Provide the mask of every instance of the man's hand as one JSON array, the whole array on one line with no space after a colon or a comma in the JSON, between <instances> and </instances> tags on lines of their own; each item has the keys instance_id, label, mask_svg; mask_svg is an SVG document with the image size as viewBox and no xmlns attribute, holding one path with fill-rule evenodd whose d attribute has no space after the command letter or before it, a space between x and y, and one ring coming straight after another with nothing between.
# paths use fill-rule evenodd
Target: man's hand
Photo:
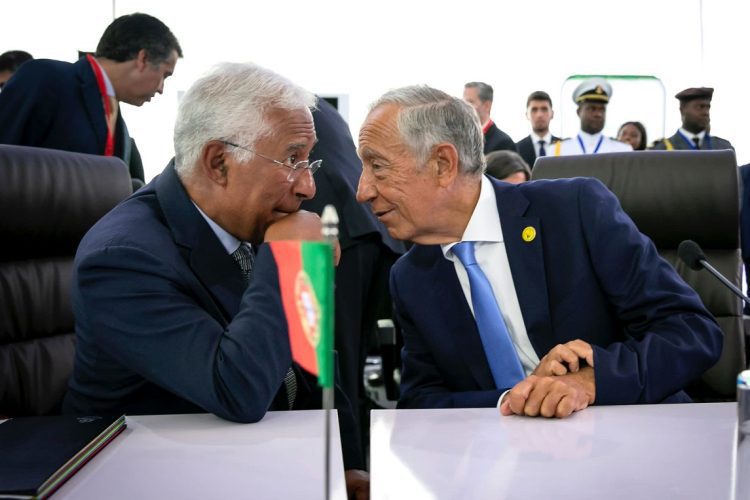
<instances>
[{"instance_id":1,"label":"man's hand","mask_svg":"<svg viewBox=\"0 0 750 500\"><path fill-rule=\"evenodd\" d=\"M582 359L586 361L590 367L594 367L594 361L593 348L586 342L577 339L566 343L557 345L546 354L535 369L532 374L540 377L553 376L559 376L568 373L577 373L582 367L580 361Z\"/></svg>"},{"instance_id":2,"label":"man's hand","mask_svg":"<svg viewBox=\"0 0 750 500\"><path fill-rule=\"evenodd\" d=\"M304 240L309 241L316 241L323 240L322 232L322 223L320 217L315 213L299 210L299 211L289 214L281 218L269 226L265 233L264 238L266 242L275 241ZM341 253L340 245L337 240L334 247L334 261L337 266Z\"/></svg>"},{"instance_id":3,"label":"man's hand","mask_svg":"<svg viewBox=\"0 0 750 500\"><path fill-rule=\"evenodd\" d=\"M368 500L370 496L370 481L369 474L365 471L354 469L345 470L345 480L348 498L351 500Z\"/></svg>"},{"instance_id":4,"label":"man's hand","mask_svg":"<svg viewBox=\"0 0 750 500\"><path fill-rule=\"evenodd\" d=\"M517 384L504 398L500 406L501 415L520 415L564 418L593 404L595 399L595 384L594 371L592 367L586 366L573 373L557 376L543 376L531 375Z\"/></svg>"}]
</instances>

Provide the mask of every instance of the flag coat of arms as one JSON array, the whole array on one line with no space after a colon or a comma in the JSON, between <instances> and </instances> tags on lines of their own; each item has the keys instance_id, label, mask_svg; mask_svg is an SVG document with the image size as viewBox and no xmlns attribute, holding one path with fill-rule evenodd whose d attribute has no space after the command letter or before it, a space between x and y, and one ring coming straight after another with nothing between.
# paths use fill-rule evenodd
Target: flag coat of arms
<instances>
[{"instance_id":1,"label":"flag coat of arms","mask_svg":"<svg viewBox=\"0 0 750 500\"><path fill-rule=\"evenodd\" d=\"M303 369L318 376L320 387L333 387L333 332L334 310L333 289L334 285L333 252L331 244L324 241L273 241L270 245L279 273L281 296L288 327L292 357Z\"/></svg>"}]
</instances>

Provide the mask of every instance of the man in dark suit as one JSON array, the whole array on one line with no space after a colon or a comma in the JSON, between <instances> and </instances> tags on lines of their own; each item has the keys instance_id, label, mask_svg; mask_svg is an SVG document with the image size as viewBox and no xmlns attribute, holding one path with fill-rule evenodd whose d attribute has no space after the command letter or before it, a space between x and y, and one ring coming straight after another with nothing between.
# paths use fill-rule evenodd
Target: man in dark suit
<instances>
[{"instance_id":1,"label":"man in dark suit","mask_svg":"<svg viewBox=\"0 0 750 500\"><path fill-rule=\"evenodd\" d=\"M592 404L624 404L690 400L681 390L717 361L722 347L722 332L695 293L676 273L623 212L614 196L597 180L583 178L507 185L483 176L480 124L464 102L429 87L409 87L388 92L375 103L360 131L359 153L364 163L357 198L369 204L394 237L417 243L392 267L391 291L404 337L401 408L500 406L501 413L565 417Z\"/></svg>"},{"instance_id":2,"label":"man in dark suit","mask_svg":"<svg viewBox=\"0 0 750 500\"><path fill-rule=\"evenodd\" d=\"M50 60L33 60L21 66L0 93L0 143L41 147L108 156L114 155L123 159L130 168L131 178L144 181L143 168L118 107L121 101L139 107L158 93L162 93L165 79L173 73L178 57L182 56L180 45L167 26L157 19L146 14L136 13L118 18L109 25L100 39L95 55L84 57L74 64Z\"/></svg>"},{"instance_id":3,"label":"man in dark suit","mask_svg":"<svg viewBox=\"0 0 750 500\"><path fill-rule=\"evenodd\" d=\"M510 136L498 128L490 117L491 110L494 97L494 92L491 85L481 82L470 82L465 85L463 99L474 107L482 124L482 128L484 136L484 154L494 151L501 150L505 150L516 151L516 146Z\"/></svg>"},{"instance_id":4,"label":"man in dark suit","mask_svg":"<svg viewBox=\"0 0 750 500\"><path fill-rule=\"evenodd\" d=\"M324 99L319 99L313 117L318 141L309 156L314 160L321 160L326 167L316 174L316 196L302 202L302 208L320 215L327 204L333 204L340 216L339 239L341 247L341 258L336 270L336 302L335 341L342 381L342 387L352 403L358 406L363 425L368 424L363 381L363 371L368 342L378 319L392 317L390 296L388 290L388 277L390 269L397 257L405 252L404 243L393 239L368 208L356 202L356 187L362 168L347 124L336 109Z\"/></svg>"},{"instance_id":5,"label":"man in dark suit","mask_svg":"<svg viewBox=\"0 0 750 500\"><path fill-rule=\"evenodd\" d=\"M265 241L320 239L321 224L318 215L298 211L301 202L316 193L312 175L320 163L307 161L316 137L309 107L315 103L314 96L275 73L251 64L224 64L195 83L181 99L175 130L175 159L149 184L106 215L84 237L75 256L72 299L76 322L77 349L74 371L64 403L64 411L77 414L162 413L210 412L237 422L258 422L268 410L319 408L321 395L313 379L292 362L286 322L281 301L277 265ZM367 481L362 459L351 408L339 390L338 404L349 487L367 490Z\"/></svg>"},{"instance_id":6,"label":"man in dark suit","mask_svg":"<svg viewBox=\"0 0 750 500\"><path fill-rule=\"evenodd\" d=\"M532 130L531 134L515 144L520 155L532 169L536 158L540 156L545 156L550 152L552 144L562 139L550 134L549 127L551 121L554 117L554 113L550 96L545 91L536 91L531 93L527 99L526 117L530 122L532 126Z\"/></svg>"},{"instance_id":7,"label":"man in dark suit","mask_svg":"<svg viewBox=\"0 0 750 500\"><path fill-rule=\"evenodd\" d=\"M698 88L688 88L674 95L680 102L679 108L682 122L682 127L671 137L656 141L651 149L658 150L711 150L734 149L729 141L709 134L710 124L710 114L711 102L714 89L705 87Z\"/></svg>"}]
</instances>

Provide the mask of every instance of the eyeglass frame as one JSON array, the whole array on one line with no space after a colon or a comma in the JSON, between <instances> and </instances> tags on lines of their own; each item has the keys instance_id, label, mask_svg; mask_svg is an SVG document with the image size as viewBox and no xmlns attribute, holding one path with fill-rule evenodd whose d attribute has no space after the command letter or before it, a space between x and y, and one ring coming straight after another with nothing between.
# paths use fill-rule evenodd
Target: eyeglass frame
<instances>
[{"instance_id":1,"label":"eyeglass frame","mask_svg":"<svg viewBox=\"0 0 750 500\"><path fill-rule=\"evenodd\" d=\"M220 142L230 146L245 150L266 160L290 169L290 171L287 177L287 181L294 181L297 172L305 169L309 171L311 176L322 167L322 160L319 159L312 162L309 160L302 160L293 165L289 165L285 163L266 156L250 148L225 140L220 140Z\"/></svg>"}]
</instances>

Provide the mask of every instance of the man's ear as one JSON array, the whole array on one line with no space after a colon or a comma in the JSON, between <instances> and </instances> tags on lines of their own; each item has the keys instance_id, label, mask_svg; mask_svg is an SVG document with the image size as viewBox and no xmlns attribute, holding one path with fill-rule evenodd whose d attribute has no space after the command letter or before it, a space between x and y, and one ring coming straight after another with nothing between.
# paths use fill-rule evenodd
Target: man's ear
<instances>
[{"instance_id":1,"label":"man's ear","mask_svg":"<svg viewBox=\"0 0 750 500\"><path fill-rule=\"evenodd\" d=\"M136 56L135 60L136 64L136 68L140 71L143 71L146 67L148 63L148 54L145 49L141 49Z\"/></svg>"},{"instance_id":2,"label":"man's ear","mask_svg":"<svg viewBox=\"0 0 750 500\"><path fill-rule=\"evenodd\" d=\"M446 187L450 185L458 175L459 171L458 158L458 153L456 148L452 143L441 143L434 147L433 151L432 160L435 165L436 173L438 182L441 186Z\"/></svg>"},{"instance_id":3,"label":"man's ear","mask_svg":"<svg viewBox=\"0 0 750 500\"><path fill-rule=\"evenodd\" d=\"M214 182L222 186L226 186L228 174L227 173L228 167L227 163L228 159L225 149L225 145L219 141L210 141L203 146L199 159L199 167L203 174Z\"/></svg>"}]
</instances>

